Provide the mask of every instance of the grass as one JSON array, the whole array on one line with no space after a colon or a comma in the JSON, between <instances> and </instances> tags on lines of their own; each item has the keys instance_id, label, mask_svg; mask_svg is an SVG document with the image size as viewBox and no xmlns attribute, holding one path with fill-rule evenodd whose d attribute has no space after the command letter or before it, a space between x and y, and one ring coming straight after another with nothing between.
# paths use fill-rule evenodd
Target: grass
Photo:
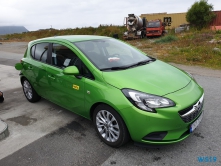
<instances>
[{"instance_id":1,"label":"grass","mask_svg":"<svg viewBox=\"0 0 221 166\"><path fill-rule=\"evenodd\" d=\"M176 36L172 35L167 35L163 37L157 40L156 39L154 43L169 43L173 41L176 41L178 38Z\"/></svg>"},{"instance_id":2,"label":"grass","mask_svg":"<svg viewBox=\"0 0 221 166\"><path fill-rule=\"evenodd\" d=\"M198 65L208 67L215 69L221 69L221 51L214 51L214 48L217 48L221 50L221 30L213 31L206 29L201 30L203 31L192 30L184 32L177 34L174 33L174 30L169 31L168 34L163 37L159 38L131 40L127 41L130 44L140 49L147 54L154 57L166 62L170 62L188 65ZM122 40L123 34L126 30L126 27L120 26L104 25L96 28L92 27L70 29L54 30L56 29L48 30L44 30L24 33L22 34L14 34L3 36L9 41L29 41L40 38L53 36L64 35L91 35L112 36L117 33ZM220 42L209 42L210 40L218 41Z\"/></svg>"},{"instance_id":3,"label":"grass","mask_svg":"<svg viewBox=\"0 0 221 166\"><path fill-rule=\"evenodd\" d=\"M184 32L180 34L170 35L163 37L159 39L148 39L136 41L127 41L131 44L135 46L140 49L147 54L154 57L166 62L171 62L180 64L191 65L197 65L207 67L214 69L221 69L221 36L220 32L207 30L197 31L193 30L193 31ZM214 47L220 49L220 51L214 51ZM216 41L212 43L209 42L212 40Z\"/></svg>"},{"instance_id":4,"label":"grass","mask_svg":"<svg viewBox=\"0 0 221 166\"><path fill-rule=\"evenodd\" d=\"M171 61L177 63L192 65L199 65L207 67L211 67L215 69L221 69L221 51L214 51L214 48L218 48L221 50L220 44L216 42L210 43L211 39L221 40L221 35L217 35L216 32L212 31L206 31L202 32L192 32L184 35L179 38L179 41L173 42L172 47L169 51L169 52L168 56L162 58L162 60L167 61Z\"/></svg>"}]
</instances>

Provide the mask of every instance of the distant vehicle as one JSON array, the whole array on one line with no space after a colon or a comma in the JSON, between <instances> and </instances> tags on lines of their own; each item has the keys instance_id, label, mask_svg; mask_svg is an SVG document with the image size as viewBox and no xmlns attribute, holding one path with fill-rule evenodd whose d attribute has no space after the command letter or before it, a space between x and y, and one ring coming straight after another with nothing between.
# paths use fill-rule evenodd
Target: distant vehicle
<instances>
[{"instance_id":1,"label":"distant vehicle","mask_svg":"<svg viewBox=\"0 0 221 166\"><path fill-rule=\"evenodd\" d=\"M160 20L161 19L155 19L157 20L152 20L148 21L146 29L146 35L147 37L156 36L161 36L165 34L165 23Z\"/></svg>"},{"instance_id":2,"label":"distant vehicle","mask_svg":"<svg viewBox=\"0 0 221 166\"><path fill-rule=\"evenodd\" d=\"M144 38L146 35L146 18L141 19L140 17L133 14L128 14L128 17L125 17L124 21L124 25L128 26L127 27L127 31L123 34L124 39L135 39Z\"/></svg>"},{"instance_id":3,"label":"distant vehicle","mask_svg":"<svg viewBox=\"0 0 221 166\"><path fill-rule=\"evenodd\" d=\"M199 124L203 116L203 112L204 90L198 84L190 74L177 68L149 56L135 48L119 40L113 38L101 36L74 35L72 36L59 36L40 39L30 42L23 58L15 66L16 70L21 70L20 79L25 96L29 102L37 102L42 97L88 119L92 120L96 131L103 142L112 147L119 147L126 143L131 138L134 142L159 145L180 142L189 136Z\"/></svg>"},{"instance_id":4,"label":"distant vehicle","mask_svg":"<svg viewBox=\"0 0 221 166\"><path fill-rule=\"evenodd\" d=\"M179 27L175 28L175 33L179 33L184 31L188 31L190 26L190 24L183 24L179 25Z\"/></svg>"}]
</instances>

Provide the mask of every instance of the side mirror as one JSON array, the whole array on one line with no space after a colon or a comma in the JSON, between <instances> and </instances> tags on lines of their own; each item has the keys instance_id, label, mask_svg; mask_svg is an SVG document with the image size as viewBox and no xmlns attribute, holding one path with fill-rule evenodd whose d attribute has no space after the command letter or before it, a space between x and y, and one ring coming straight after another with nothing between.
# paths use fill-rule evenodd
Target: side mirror
<instances>
[{"instance_id":1,"label":"side mirror","mask_svg":"<svg viewBox=\"0 0 221 166\"><path fill-rule=\"evenodd\" d=\"M79 71L77 67L75 66L68 66L70 67L66 67L63 71L64 74L67 75L71 75L78 76L79 75Z\"/></svg>"},{"instance_id":2,"label":"side mirror","mask_svg":"<svg viewBox=\"0 0 221 166\"><path fill-rule=\"evenodd\" d=\"M23 69L23 65L21 63L17 63L16 65L15 63L15 69L18 70L22 70Z\"/></svg>"}]
</instances>

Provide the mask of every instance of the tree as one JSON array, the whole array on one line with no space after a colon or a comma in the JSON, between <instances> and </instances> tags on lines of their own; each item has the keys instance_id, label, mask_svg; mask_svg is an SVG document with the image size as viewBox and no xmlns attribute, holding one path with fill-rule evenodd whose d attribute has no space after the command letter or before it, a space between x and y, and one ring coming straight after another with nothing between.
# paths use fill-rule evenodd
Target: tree
<instances>
[{"instance_id":1,"label":"tree","mask_svg":"<svg viewBox=\"0 0 221 166\"><path fill-rule=\"evenodd\" d=\"M186 17L186 19L188 22L199 30L201 30L203 28L208 26L210 22L214 19L216 15L215 14L212 10L213 10L213 6L212 4L208 4L207 0L200 0L199 2L195 2L187 12Z\"/></svg>"}]
</instances>

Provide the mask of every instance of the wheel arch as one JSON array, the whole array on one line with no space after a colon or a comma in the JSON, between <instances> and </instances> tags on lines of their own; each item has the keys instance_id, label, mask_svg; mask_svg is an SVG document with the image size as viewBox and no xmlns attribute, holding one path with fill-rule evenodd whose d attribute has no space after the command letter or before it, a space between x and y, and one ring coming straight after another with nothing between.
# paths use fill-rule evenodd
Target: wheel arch
<instances>
[{"instance_id":1,"label":"wheel arch","mask_svg":"<svg viewBox=\"0 0 221 166\"><path fill-rule=\"evenodd\" d=\"M102 102L99 102L95 103L91 106L90 111L90 120L93 121L93 114L95 110L95 108L99 105L103 104L108 106L112 108L114 111L115 109L115 112L119 115L126 127L130 137L131 137L130 134L130 132L128 128L127 123L126 124L124 117L118 112L120 111L117 111L114 107L109 104Z\"/></svg>"},{"instance_id":2,"label":"wheel arch","mask_svg":"<svg viewBox=\"0 0 221 166\"><path fill-rule=\"evenodd\" d=\"M101 104L104 104L109 105L107 104L102 102L99 102L95 103L91 106L90 111L90 120L93 121L93 114L95 110L96 107Z\"/></svg>"},{"instance_id":3,"label":"wheel arch","mask_svg":"<svg viewBox=\"0 0 221 166\"><path fill-rule=\"evenodd\" d=\"M115 110L117 112L124 122L126 124L124 119L117 109L111 105L107 103L103 102L98 102L96 103L95 103L91 106L90 111L90 118L93 122L93 114L95 110L95 108L99 105L103 104L108 106Z\"/></svg>"},{"instance_id":4,"label":"wheel arch","mask_svg":"<svg viewBox=\"0 0 221 166\"><path fill-rule=\"evenodd\" d=\"M34 90L35 90L35 89L29 79L23 75L20 77L20 79L21 85L22 83L24 80L24 79L28 80L28 81L31 85Z\"/></svg>"},{"instance_id":5,"label":"wheel arch","mask_svg":"<svg viewBox=\"0 0 221 166\"><path fill-rule=\"evenodd\" d=\"M21 85L23 81L25 79L29 80L23 75L21 75L20 80Z\"/></svg>"}]
</instances>

